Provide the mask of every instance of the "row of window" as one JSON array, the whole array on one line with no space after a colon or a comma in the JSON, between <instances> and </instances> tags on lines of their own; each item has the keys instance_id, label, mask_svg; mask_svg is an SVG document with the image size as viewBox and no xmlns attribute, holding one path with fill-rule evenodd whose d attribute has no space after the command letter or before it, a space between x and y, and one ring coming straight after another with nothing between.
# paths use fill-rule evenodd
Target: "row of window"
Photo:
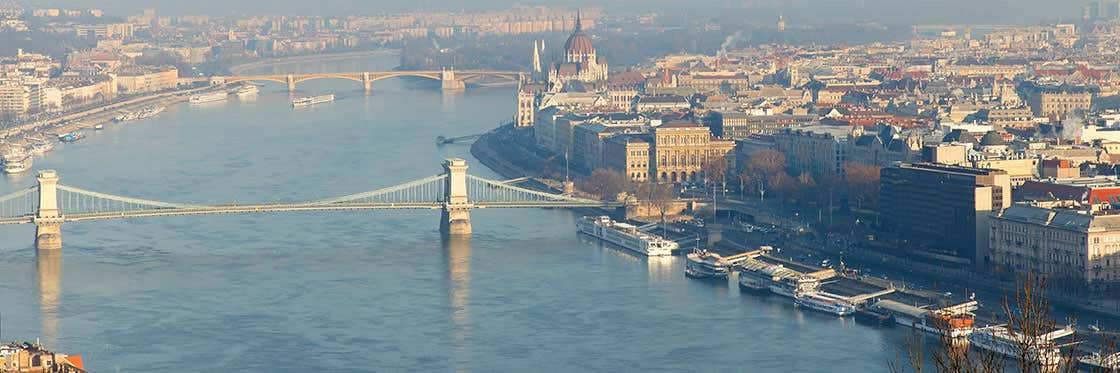
<instances>
[{"instance_id":1,"label":"row of window","mask_svg":"<svg viewBox=\"0 0 1120 373\"><path fill-rule=\"evenodd\" d=\"M708 137L705 135L686 135L682 136L678 135L674 135L670 136L659 136L656 142L669 145L701 145L707 143L704 140Z\"/></svg>"}]
</instances>

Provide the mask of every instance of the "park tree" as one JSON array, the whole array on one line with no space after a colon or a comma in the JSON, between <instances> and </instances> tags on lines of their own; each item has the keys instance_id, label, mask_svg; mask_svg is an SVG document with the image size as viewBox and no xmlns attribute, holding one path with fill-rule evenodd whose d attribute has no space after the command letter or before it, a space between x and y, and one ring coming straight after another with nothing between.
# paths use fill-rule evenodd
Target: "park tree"
<instances>
[{"instance_id":1,"label":"park tree","mask_svg":"<svg viewBox=\"0 0 1120 373\"><path fill-rule=\"evenodd\" d=\"M799 203L806 204L813 202L817 202L817 196L819 192L815 179L806 171L797 176L796 183L797 198Z\"/></svg>"},{"instance_id":2,"label":"park tree","mask_svg":"<svg viewBox=\"0 0 1120 373\"><path fill-rule=\"evenodd\" d=\"M675 190L671 184L647 181L636 184L635 193L639 204L648 209L655 211L659 214L662 227L665 226L667 214L676 198Z\"/></svg>"},{"instance_id":3,"label":"park tree","mask_svg":"<svg viewBox=\"0 0 1120 373\"><path fill-rule=\"evenodd\" d=\"M760 150L749 155L743 174L740 175L740 182L749 181L751 189L755 190L759 195L761 201L765 199L765 195L767 191L773 189L772 184L769 180L770 177L779 173L784 173L786 166L786 158L784 154L775 150ZM747 189L747 186L741 184L741 188Z\"/></svg>"},{"instance_id":4,"label":"park tree","mask_svg":"<svg viewBox=\"0 0 1120 373\"><path fill-rule=\"evenodd\" d=\"M611 200L616 199L618 195L629 190L631 182L630 178L625 174L616 170L599 168L593 171L584 183L583 189L587 192L600 198L606 200Z\"/></svg>"},{"instance_id":5,"label":"park tree","mask_svg":"<svg viewBox=\"0 0 1120 373\"><path fill-rule=\"evenodd\" d=\"M880 167L856 162L848 162L843 165L846 186L849 198L854 204L856 209L873 208L877 200L879 192L880 176Z\"/></svg>"},{"instance_id":6,"label":"park tree","mask_svg":"<svg viewBox=\"0 0 1120 373\"><path fill-rule=\"evenodd\" d=\"M794 187L794 181L792 177L783 170L780 170L767 177L767 185L769 189L774 191L782 202L793 196L792 195L792 190Z\"/></svg>"},{"instance_id":7,"label":"park tree","mask_svg":"<svg viewBox=\"0 0 1120 373\"><path fill-rule=\"evenodd\" d=\"M711 156L703 163L703 169L707 183L714 184L719 183L722 187L726 188L726 180L729 167L729 163L726 157L719 155Z\"/></svg>"}]
</instances>

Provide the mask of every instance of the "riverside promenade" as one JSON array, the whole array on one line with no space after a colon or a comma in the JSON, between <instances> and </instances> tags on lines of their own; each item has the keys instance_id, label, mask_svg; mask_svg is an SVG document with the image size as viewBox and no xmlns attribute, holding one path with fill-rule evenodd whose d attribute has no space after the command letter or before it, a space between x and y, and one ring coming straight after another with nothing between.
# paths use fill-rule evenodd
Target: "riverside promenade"
<instances>
[{"instance_id":1,"label":"riverside promenade","mask_svg":"<svg viewBox=\"0 0 1120 373\"><path fill-rule=\"evenodd\" d=\"M63 133L85 128L90 128L98 124L107 122L113 119L117 111L154 104L167 105L186 101L189 95L212 87L202 87L189 89L167 91L154 94L141 96L77 111L57 117L24 124L0 130L0 140L15 143L19 142L28 135L43 135Z\"/></svg>"}]
</instances>

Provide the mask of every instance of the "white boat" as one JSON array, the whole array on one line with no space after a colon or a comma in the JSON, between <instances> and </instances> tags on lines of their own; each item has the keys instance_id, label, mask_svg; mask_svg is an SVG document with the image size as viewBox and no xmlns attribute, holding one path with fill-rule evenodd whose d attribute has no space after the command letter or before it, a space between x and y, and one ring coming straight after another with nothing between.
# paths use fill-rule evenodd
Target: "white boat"
<instances>
[{"instance_id":1,"label":"white boat","mask_svg":"<svg viewBox=\"0 0 1120 373\"><path fill-rule=\"evenodd\" d=\"M1023 357L1044 367L1054 367L1061 363L1062 355L1061 350L1053 341L1058 338L1074 334L1073 328L1068 326L1065 328L1032 338L1018 332L1013 331L1002 325L976 328L969 336L969 341L972 346L1008 357L1016 359ZM1028 345L1025 352L1023 345Z\"/></svg>"},{"instance_id":2,"label":"white boat","mask_svg":"<svg viewBox=\"0 0 1120 373\"><path fill-rule=\"evenodd\" d=\"M143 119L155 117L167 108L165 106L157 105L149 105L142 108L136 112L134 119Z\"/></svg>"},{"instance_id":3,"label":"white boat","mask_svg":"<svg viewBox=\"0 0 1120 373\"><path fill-rule=\"evenodd\" d=\"M1092 372L1111 372L1120 371L1120 353L1115 353L1105 356L1104 356L1099 352L1095 352L1091 354L1078 357L1078 364L1081 369Z\"/></svg>"},{"instance_id":4,"label":"white boat","mask_svg":"<svg viewBox=\"0 0 1120 373\"><path fill-rule=\"evenodd\" d=\"M102 130L104 127L104 125L99 123L100 124L96 124L93 128L95 130Z\"/></svg>"},{"instance_id":5,"label":"white boat","mask_svg":"<svg viewBox=\"0 0 1120 373\"><path fill-rule=\"evenodd\" d=\"M334 101L335 97L333 94L322 95L309 97L303 97L292 100L292 107L305 107Z\"/></svg>"},{"instance_id":6,"label":"white boat","mask_svg":"<svg viewBox=\"0 0 1120 373\"><path fill-rule=\"evenodd\" d=\"M601 239L638 253L649 256L667 256L672 255L672 251L680 246L676 243L657 235L641 231L634 225L614 221L607 216L592 217L588 216L578 220L576 224L579 231Z\"/></svg>"},{"instance_id":7,"label":"white boat","mask_svg":"<svg viewBox=\"0 0 1120 373\"><path fill-rule=\"evenodd\" d=\"M225 91L219 91L215 92L193 95L189 99L190 104L199 104L212 102L223 101L228 99L228 93Z\"/></svg>"},{"instance_id":8,"label":"white boat","mask_svg":"<svg viewBox=\"0 0 1120 373\"><path fill-rule=\"evenodd\" d=\"M235 94L240 98L254 96L259 93L259 88L255 85L249 84L245 84L238 89Z\"/></svg>"},{"instance_id":9,"label":"white boat","mask_svg":"<svg viewBox=\"0 0 1120 373\"><path fill-rule=\"evenodd\" d=\"M881 300L867 307L874 311L889 314L894 320L896 324L913 328L919 331L935 336L946 336L954 339L965 338L973 332L975 317L973 313L979 306L979 302L971 301L957 305L934 309L926 309L891 300Z\"/></svg>"},{"instance_id":10,"label":"white boat","mask_svg":"<svg viewBox=\"0 0 1120 373\"><path fill-rule=\"evenodd\" d=\"M29 148L29 152L33 155L41 156L54 149L55 144L53 142L45 140L36 140Z\"/></svg>"},{"instance_id":11,"label":"white boat","mask_svg":"<svg viewBox=\"0 0 1120 373\"><path fill-rule=\"evenodd\" d=\"M729 274L731 265L720 255L706 250L697 250L685 256L687 257L685 273L687 276L699 278L726 278Z\"/></svg>"},{"instance_id":12,"label":"white boat","mask_svg":"<svg viewBox=\"0 0 1120 373\"><path fill-rule=\"evenodd\" d=\"M856 307L844 297L825 292L818 291L816 292L807 292L798 294L795 298L794 304L799 307L803 307L843 317L856 312Z\"/></svg>"},{"instance_id":13,"label":"white boat","mask_svg":"<svg viewBox=\"0 0 1120 373\"><path fill-rule=\"evenodd\" d=\"M2 155L4 173L13 174L25 172L31 169L33 162L31 155L18 148L10 148Z\"/></svg>"}]
</instances>

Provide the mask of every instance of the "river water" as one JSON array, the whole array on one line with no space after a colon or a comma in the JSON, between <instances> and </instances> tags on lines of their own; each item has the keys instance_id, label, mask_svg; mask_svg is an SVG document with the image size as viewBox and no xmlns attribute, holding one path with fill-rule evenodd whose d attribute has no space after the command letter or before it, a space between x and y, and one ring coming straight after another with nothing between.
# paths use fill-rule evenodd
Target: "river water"
<instances>
[{"instance_id":1,"label":"river water","mask_svg":"<svg viewBox=\"0 0 1120 373\"><path fill-rule=\"evenodd\" d=\"M689 280L683 274L683 258L650 261L576 236L573 213L562 210L500 209L473 211L474 236L467 240L441 240L437 211L331 212L168 217L67 223L63 227L64 246L59 255L36 255L32 225L0 227L0 311L3 340L35 340L64 353L81 354L91 372L204 371L759 371L883 371L906 339L901 332L875 329L843 319L795 309L787 299L741 294L734 284ZM298 94L337 93L337 102L293 111L283 86L267 84L258 98L199 106L177 105L153 119L109 126L78 143L61 145L34 166L58 170L63 184L112 194L174 202L237 203L310 200L371 190L440 173L442 158L465 157L474 175L498 178L472 157L466 145L434 146L434 137L482 133L514 114L514 92L508 89L474 90L446 96L426 83L391 79L377 82L368 97L357 82L337 80L301 82ZM268 67L256 72L354 71L392 68L394 56ZM33 173L1 179L0 195L34 184Z\"/></svg>"}]
</instances>

